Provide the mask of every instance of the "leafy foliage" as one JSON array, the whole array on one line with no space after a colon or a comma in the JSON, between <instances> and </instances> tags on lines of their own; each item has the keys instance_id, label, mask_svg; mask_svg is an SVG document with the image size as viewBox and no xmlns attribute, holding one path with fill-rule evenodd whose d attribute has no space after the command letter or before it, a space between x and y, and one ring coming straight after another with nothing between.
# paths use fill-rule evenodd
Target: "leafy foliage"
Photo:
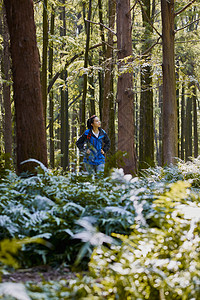
<instances>
[{"instance_id":1,"label":"leafy foliage","mask_svg":"<svg viewBox=\"0 0 200 300\"><path fill-rule=\"evenodd\" d=\"M26 283L29 295L33 299L81 299L85 298L93 299L199 299L200 276L199 269L199 225L200 221L199 188L200 161L197 159L186 164L180 162L178 166L162 168L151 168L147 170L139 177L124 175L122 169L115 170L109 178L93 179L83 175L68 174L65 176L42 170L35 176L24 178L20 178L10 171L7 176L1 179L0 186L0 215L1 239L10 238L21 238L32 237L32 239L42 238L49 241L54 247L50 249L39 244L35 245L24 243L23 250L18 257L21 264L27 267L35 263L47 263L52 262L81 263L83 268L90 257L89 272L85 275L69 280L64 279L59 282L44 282L37 286L32 283Z\"/></svg>"},{"instance_id":2,"label":"leafy foliage","mask_svg":"<svg viewBox=\"0 0 200 300\"><path fill-rule=\"evenodd\" d=\"M76 278L66 281L45 283L40 285L41 299L45 299L44 295L48 295L48 299L94 299L172 299L199 299L200 295L200 273L199 269L200 249L199 227L200 223L200 213L199 197L191 191L189 182L178 181L169 185L165 190L153 203L154 212L153 217L157 226L152 227L135 224L131 226L132 232L129 236L117 234L111 234L122 241L121 245L117 245L109 241L105 241L112 244L108 247L101 243L94 249L89 266L90 273L86 275L81 275ZM30 283L26 285L31 292L30 296L34 299L34 294L39 288ZM82 238L86 240L85 233Z\"/></svg>"}]
</instances>

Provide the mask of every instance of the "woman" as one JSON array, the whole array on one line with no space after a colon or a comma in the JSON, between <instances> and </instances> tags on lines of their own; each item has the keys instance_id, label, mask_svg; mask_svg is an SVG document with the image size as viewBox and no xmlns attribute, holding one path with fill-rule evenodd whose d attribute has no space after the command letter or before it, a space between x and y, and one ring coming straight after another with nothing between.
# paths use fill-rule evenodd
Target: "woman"
<instances>
[{"instance_id":1,"label":"woman","mask_svg":"<svg viewBox=\"0 0 200 300\"><path fill-rule=\"evenodd\" d=\"M104 172L105 162L105 153L109 150L110 146L110 140L108 136L104 130L100 128L101 124L100 120L99 119L96 115L94 115L88 119L87 124L88 129L81 136L76 143L76 144L80 151L84 151L85 149L85 154L83 162L84 162L86 169L89 174L99 173L100 172Z\"/></svg>"}]
</instances>

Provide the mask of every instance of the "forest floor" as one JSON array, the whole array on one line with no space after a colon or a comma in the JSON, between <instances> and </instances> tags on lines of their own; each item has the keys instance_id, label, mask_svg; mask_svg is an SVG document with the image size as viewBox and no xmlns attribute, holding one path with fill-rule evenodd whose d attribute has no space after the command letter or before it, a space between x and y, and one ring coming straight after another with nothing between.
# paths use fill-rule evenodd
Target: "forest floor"
<instances>
[{"instance_id":1,"label":"forest floor","mask_svg":"<svg viewBox=\"0 0 200 300\"><path fill-rule=\"evenodd\" d=\"M2 282L7 282L24 283L29 281L36 283L38 283L44 281L59 281L62 279L68 280L71 279L76 278L76 273L71 271L66 267L53 268L47 265L41 265L43 266L39 266L27 269L19 269L9 273L10 274L3 274L2 277Z\"/></svg>"}]
</instances>

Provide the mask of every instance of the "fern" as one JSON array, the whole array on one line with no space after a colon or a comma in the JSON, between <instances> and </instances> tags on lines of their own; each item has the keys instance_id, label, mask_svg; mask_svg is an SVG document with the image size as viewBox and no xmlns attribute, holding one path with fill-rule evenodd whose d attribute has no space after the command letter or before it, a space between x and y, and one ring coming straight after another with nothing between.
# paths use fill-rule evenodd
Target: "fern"
<instances>
[{"instance_id":1,"label":"fern","mask_svg":"<svg viewBox=\"0 0 200 300\"><path fill-rule=\"evenodd\" d=\"M28 295L25 286L23 284L17 283L7 282L9 283L1 283L0 286L0 296L10 296L16 299L21 300L31 300L31 299Z\"/></svg>"}]
</instances>

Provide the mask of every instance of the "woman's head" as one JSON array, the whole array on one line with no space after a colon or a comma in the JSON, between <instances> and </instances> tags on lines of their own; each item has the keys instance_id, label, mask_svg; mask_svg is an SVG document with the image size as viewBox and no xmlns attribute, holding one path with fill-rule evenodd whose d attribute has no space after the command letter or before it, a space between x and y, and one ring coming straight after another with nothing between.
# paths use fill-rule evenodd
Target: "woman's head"
<instances>
[{"instance_id":1,"label":"woman's head","mask_svg":"<svg viewBox=\"0 0 200 300\"><path fill-rule=\"evenodd\" d=\"M95 115L91 116L87 121L87 125L88 129L93 129L93 127L98 127L96 128L100 127L101 124L100 123L99 118Z\"/></svg>"}]
</instances>

